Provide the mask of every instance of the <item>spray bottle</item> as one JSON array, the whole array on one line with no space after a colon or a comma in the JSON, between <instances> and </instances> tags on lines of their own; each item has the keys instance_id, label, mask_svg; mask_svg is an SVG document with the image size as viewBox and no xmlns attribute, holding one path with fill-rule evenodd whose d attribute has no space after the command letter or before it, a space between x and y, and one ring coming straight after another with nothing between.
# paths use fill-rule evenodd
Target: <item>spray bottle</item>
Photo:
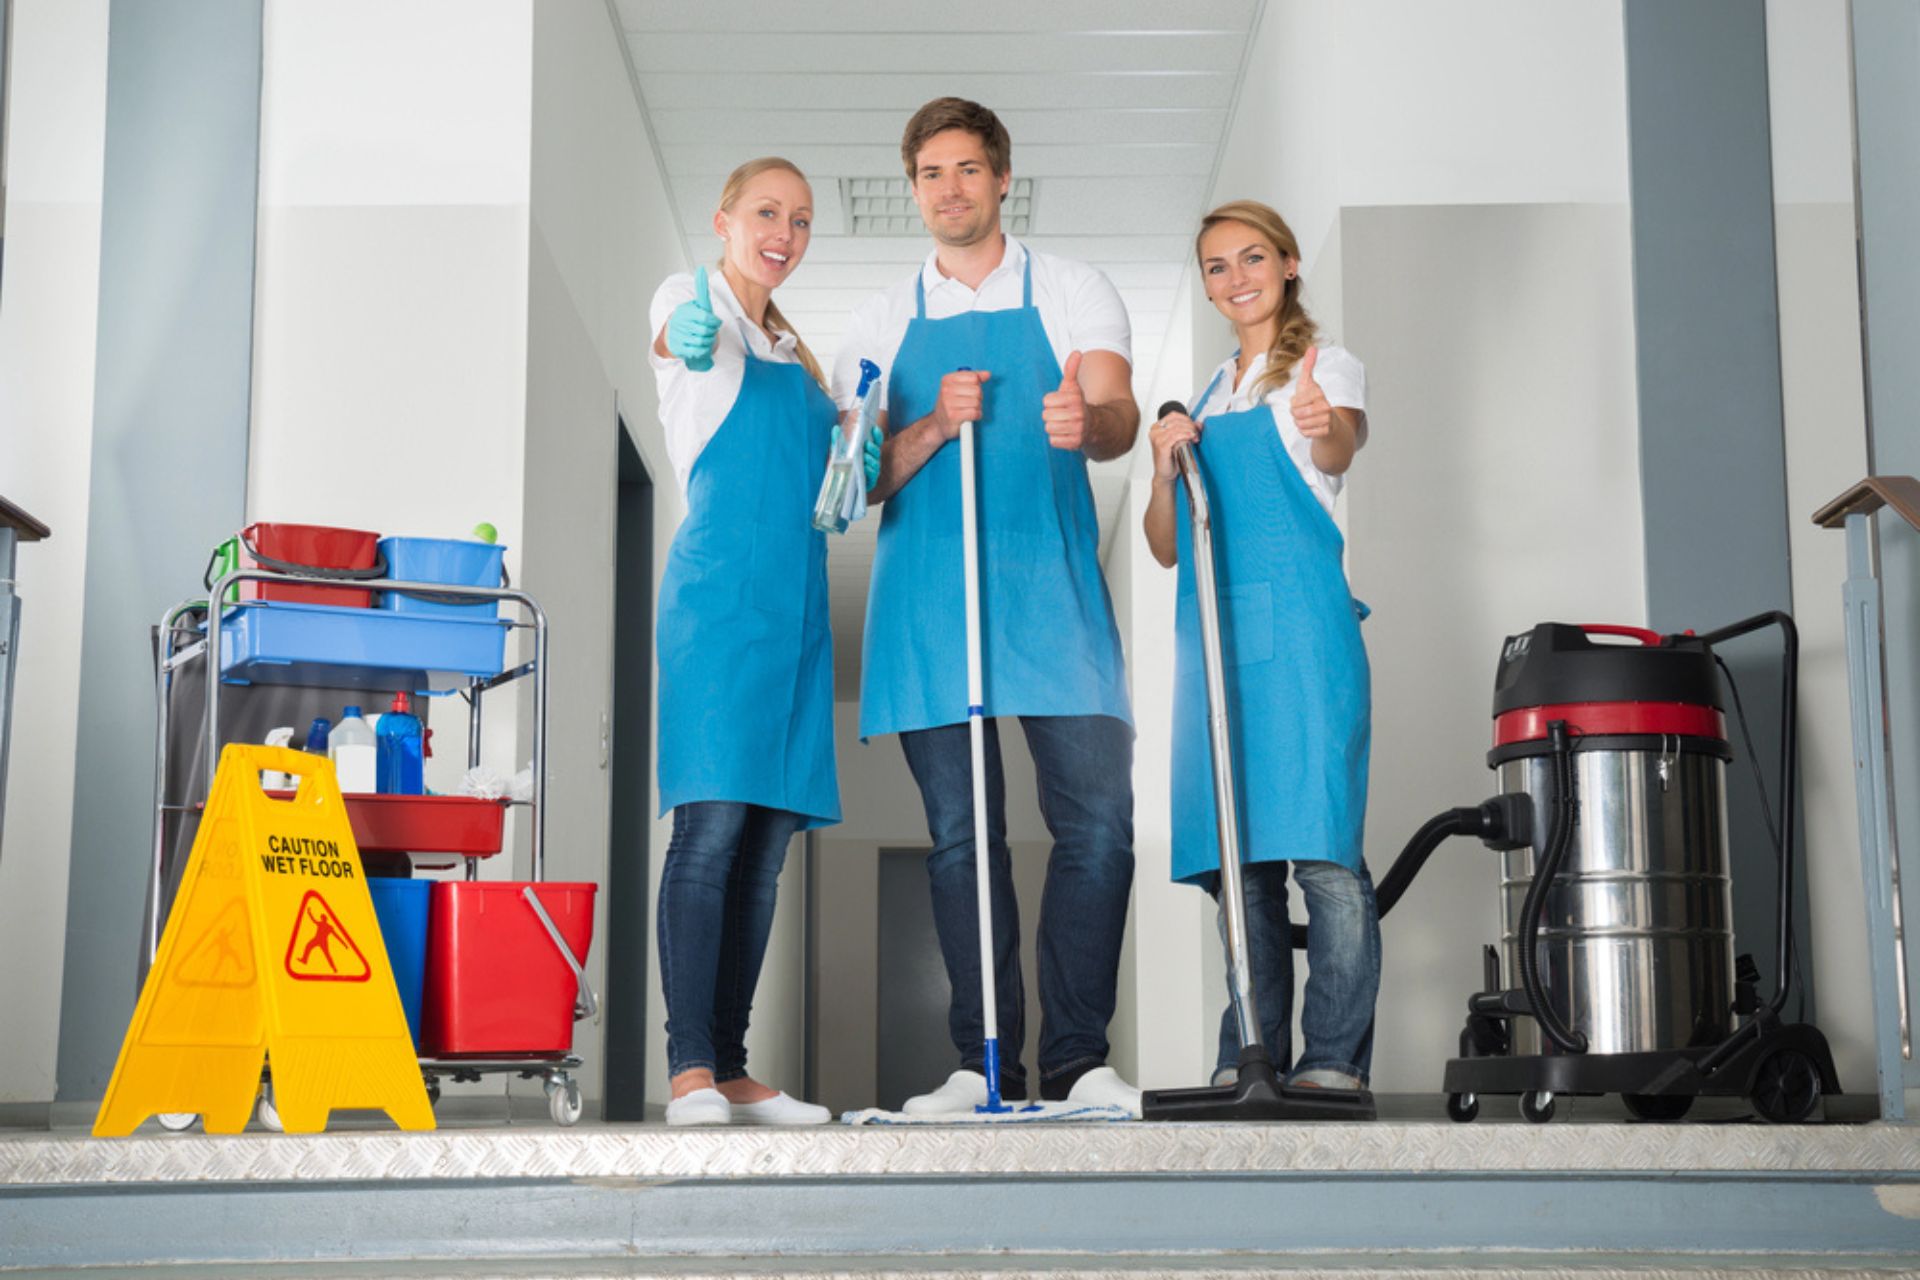
<instances>
[{"instance_id":1,"label":"spray bottle","mask_svg":"<svg viewBox=\"0 0 1920 1280\"><path fill-rule=\"evenodd\" d=\"M840 427L839 447L830 454L827 468L812 516L812 527L823 532L843 533L851 521L861 518L865 512L864 451L869 434L877 430L880 410L880 367L863 358L860 362L861 377L857 393L859 401L857 411L848 414Z\"/></svg>"}]
</instances>

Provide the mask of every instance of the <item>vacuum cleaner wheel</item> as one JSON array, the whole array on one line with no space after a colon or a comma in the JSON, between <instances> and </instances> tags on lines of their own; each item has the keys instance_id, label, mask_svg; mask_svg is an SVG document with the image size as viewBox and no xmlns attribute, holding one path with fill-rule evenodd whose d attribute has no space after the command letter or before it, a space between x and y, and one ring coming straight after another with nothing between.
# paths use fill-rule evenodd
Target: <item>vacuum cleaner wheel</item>
<instances>
[{"instance_id":1,"label":"vacuum cleaner wheel","mask_svg":"<svg viewBox=\"0 0 1920 1280\"><path fill-rule=\"evenodd\" d=\"M1755 1074L1751 1100L1761 1117L1773 1123L1798 1123L1809 1119L1823 1095L1820 1068L1809 1055L1797 1049L1787 1048L1776 1051L1761 1062Z\"/></svg>"},{"instance_id":2,"label":"vacuum cleaner wheel","mask_svg":"<svg viewBox=\"0 0 1920 1280\"><path fill-rule=\"evenodd\" d=\"M1692 1107L1693 1097L1689 1095L1660 1095L1627 1093L1621 1097L1629 1113L1639 1120L1653 1122L1672 1122L1683 1118Z\"/></svg>"}]
</instances>

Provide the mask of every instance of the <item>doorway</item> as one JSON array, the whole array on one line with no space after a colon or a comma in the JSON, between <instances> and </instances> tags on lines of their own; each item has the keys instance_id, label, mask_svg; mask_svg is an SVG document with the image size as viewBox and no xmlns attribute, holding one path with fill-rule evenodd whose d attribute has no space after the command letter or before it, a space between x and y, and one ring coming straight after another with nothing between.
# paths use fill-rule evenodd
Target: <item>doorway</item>
<instances>
[{"instance_id":1,"label":"doorway","mask_svg":"<svg viewBox=\"0 0 1920 1280\"><path fill-rule=\"evenodd\" d=\"M608 919L646 924L610 930L607 938L604 1119L635 1122L644 1118L647 1008L647 956L651 941L649 902L651 737L651 675L653 664L653 482L623 420L617 417L618 449L614 585L614 652L611 726L610 846L607 867Z\"/></svg>"}]
</instances>

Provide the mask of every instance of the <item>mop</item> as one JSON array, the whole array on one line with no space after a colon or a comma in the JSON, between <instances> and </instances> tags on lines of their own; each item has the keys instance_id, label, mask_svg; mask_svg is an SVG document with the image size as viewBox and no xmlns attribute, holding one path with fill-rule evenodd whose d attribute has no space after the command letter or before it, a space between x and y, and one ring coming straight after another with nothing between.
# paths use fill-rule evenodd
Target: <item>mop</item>
<instances>
[{"instance_id":1,"label":"mop","mask_svg":"<svg viewBox=\"0 0 1920 1280\"><path fill-rule=\"evenodd\" d=\"M1204 482L1189 444L1176 446L1175 457L1189 500L1195 580L1209 713L1209 725L1229 993L1242 1047L1235 1084L1197 1088L1149 1090L1143 1096L1143 1117L1148 1120L1356 1120L1375 1118L1372 1095L1366 1091L1298 1088L1281 1083L1262 1038L1250 972L1230 734L1212 546L1212 521ZM1173 401L1161 406L1158 417L1186 412L1186 405Z\"/></svg>"},{"instance_id":2,"label":"mop","mask_svg":"<svg viewBox=\"0 0 1920 1280\"><path fill-rule=\"evenodd\" d=\"M873 1109L845 1113L843 1120L850 1124L918 1125L1131 1120L1131 1115L1119 1106L1046 1101L1015 1106L1002 1101L990 887L985 776L983 668L979 605L974 422L964 422L960 429L963 565L968 678L968 717L970 736L984 1041L983 1071L989 1098L971 1113L917 1115Z\"/></svg>"}]
</instances>

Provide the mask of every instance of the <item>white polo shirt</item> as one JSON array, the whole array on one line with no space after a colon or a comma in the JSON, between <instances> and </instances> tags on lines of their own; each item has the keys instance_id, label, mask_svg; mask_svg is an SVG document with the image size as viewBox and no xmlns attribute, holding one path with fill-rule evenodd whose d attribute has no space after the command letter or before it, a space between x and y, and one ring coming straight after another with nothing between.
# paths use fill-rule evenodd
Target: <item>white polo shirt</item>
<instances>
[{"instance_id":1,"label":"white polo shirt","mask_svg":"<svg viewBox=\"0 0 1920 1280\"><path fill-rule=\"evenodd\" d=\"M742 384L748 340L757 358L784 363L799 363L796 336L782 331L775 341L746 319L722 272L710 267L708 276L711 305L721 323L712 357L712 369L693 373L679 357L660 358L652 344L674 310L695 297L693 274L680 272L665 279L651 302L648 353L656 380L660 416L667 451L684 497L694 464L732 409Z\"/></svg>"},{"instance_id":2,"label":"white polo shirt","mask_svg":"<svg viewBox=\"0 0 1920 1280\"><path fill-rule=\"evenodd\" d=\"M1298 431L1291 414L1291 402L1298 382L1297 368L1284 385L1265 394L1261 401L1272 407L1278 433L1288 455L1322 507L1331 513L1343 485L1343 477L1322 472L1312 461L1312 443ZM1363 363L1340 346L1320 346L1313 376L1331 405L1365 412L1366 379ZM1266 353L1255 356L1243 377L1235 381L1236 354L1228 357L1208 379L1202 388L1211 383L1214 389L1203 403L1192 406L1190 416L1197 420L1216 414L1246 411L1256 406L1250 390L1266 367ZM1364 418L1359 441L1367 439Z\"/></svg>"},{"instance_id":3,"label":"white polo shirt","mask_svg":"<svg viewBox=\"0 0 1920 1280\"><path fill-rule=\"evenodd\" d=\"M925 286L927 318L941 319L973 311L1000 311L1022 307L1024 268L1031 256L1033 299L1056 359L1063 366L1071 351L1111 351L1131 363L1130 323L1119 293L1102 272L1088 264L1030 249L1008 234L1003 259L976 291L940 272L936 251L927 257L921 271L860 304L852 314L837 357L831 380L833 396L842 409L853 408L859 381L859 361L864 357L881 366L884 404L892 367L908 325L917 316L916 280Z\"/></svg>"}]
</instances>

